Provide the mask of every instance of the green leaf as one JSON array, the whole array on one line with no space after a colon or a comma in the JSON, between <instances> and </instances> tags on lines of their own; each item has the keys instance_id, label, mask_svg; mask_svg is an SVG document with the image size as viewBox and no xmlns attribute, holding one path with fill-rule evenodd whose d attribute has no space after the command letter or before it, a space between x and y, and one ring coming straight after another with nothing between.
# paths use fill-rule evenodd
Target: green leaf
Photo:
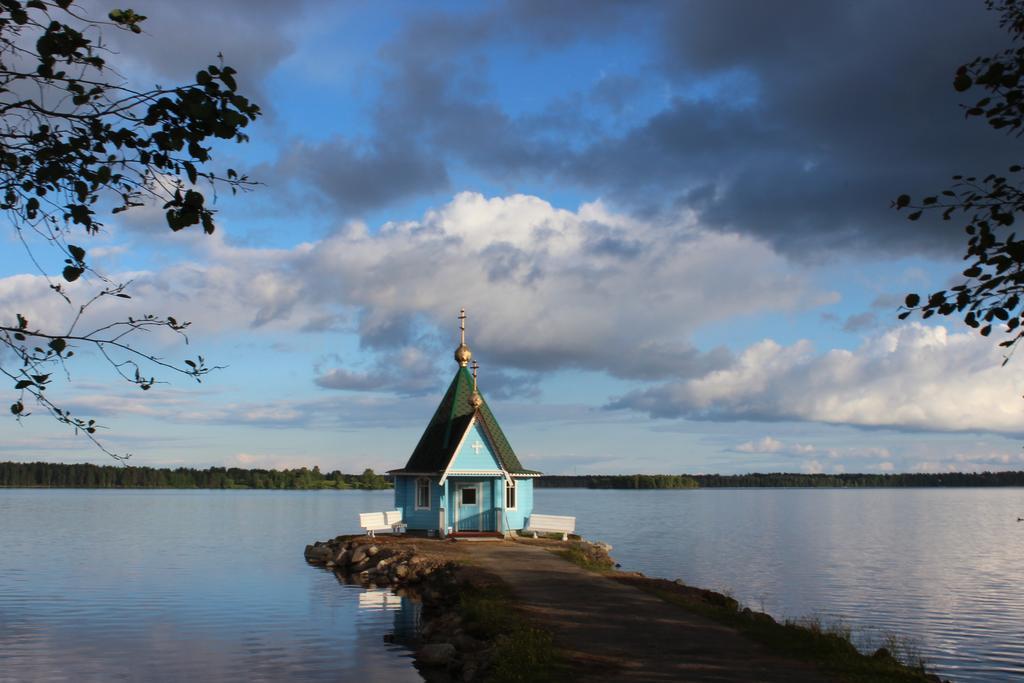
<instances>
[{"instance_id":1,"label":"green leaf","mask_svg":"<svg viewBox=\"0 0 1024 683\"><path fill-rule=\"evenodd\" d=\"M964 72L962 73L958 73L954 79L953 86L959 92L967 91L973 84L973 80Z\"/></svg>"},{"instance_id":2,"label":"green leaf","mask_svg":"<svg viewBox=\"0 0 1024 683\"><path fill-rule=\"evenodd\" d=\"M66 341L62 338L55 338L50 341L48 345L50 349L59 354L66 348Z\"/></svg>"},{"instance_id":3,"label":"green leaf","mask_svg":"<svg viewBox=\"0 0 1024 683\"><path fill-rule=\"evenodd\" d=\"M63 276L66 281L71 282L75 281L84 273L84 269L79 267L68 265L63 270Z\"/></svg>"},{"instance_id":4,"label":"green leaf","mask_svg":"<svg viewBox=\"0 0 1024 683\"><path fill-rule=\"evenodd\" d=\"M915 293L911 293L906 296L905 301L905 306L908 308L913 308L919 305L920 301L920 296Z\"/></svg>"},{"instance_id":5,"label":"green leaf","mask_svg":"<svg viewBox=\"0 0 1024 683\"><path fill-rule=\"evenodd\" d=\"M86 251L82 248L78 246L69 244L68 247L69 252L74 259L79 262L83 262L86 254Z\"/></svg>"},{"instance_id":6,"label":"green leaf","mask_svg":"<svg viewBox=\"0 0 1024 683\"><path fill-rule=\"evenodd\" d=\"M901 194L896 200L896 208L903 208L909 205L911 201L911 197L907 194Z\"/></svg>"}]
</instances>

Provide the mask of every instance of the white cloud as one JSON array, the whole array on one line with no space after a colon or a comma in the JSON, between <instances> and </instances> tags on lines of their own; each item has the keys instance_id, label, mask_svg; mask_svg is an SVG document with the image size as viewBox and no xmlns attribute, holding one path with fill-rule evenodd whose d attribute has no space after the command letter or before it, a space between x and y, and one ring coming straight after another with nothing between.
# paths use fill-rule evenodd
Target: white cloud
<instances>
[{"instance_id":1,"label":"white cloud","mask_svg":"<svg viewBox=\"0 0 1024 683\"><path fill-rule=\"evenodd\" d=\"M801 467L802 471L808 474L820 474L824 472L824 466L817 460L810 460L804 462Z\"/></svg>"},{"instance_id":2,"label":"white cloud","mask_svg":"<svg viewBox=\"0 0 1024 683\"><path fill-rule=\"evenodd\" d=\"M782 442L770 436L767 436L757 441L746 442L738 445L733 450L744 453L777 453L783 450L785 446Z\"/></svg>"},{"instance_id":3,"label":"white cloud","mask_svg":"<svg viewBox=\"0 0 1024 683\"><path fill-rule=\"evenodd\" d=\"M1024 365L1013 363L1001 368L1002 356L993 341L971 332L951 333L944 327L909 323L868 339L855 351L836 349L818 355L807 340L784 347L769 339L750 346L730 367L633 393L618 400L613 406L634 408L659 416L722 420L792 420L916 430L949 431L989 431L1016 434L1024 432L1024 403L1020 396L1024 383Z\"/></svg>"},{"instance_id":4,"label":"white cloud","mask_svg":"<svg viewBox=\"0 0 1024 683\"><path fill-rule=\"evenodd\" d=\"M534 196L489 197L466 192L416 221L388 223L373 231L356 222L321 240L280 250L230 246L221 233L189 242L196 258L156 271L120 275L133 278L132 301L102 301L91 321L158 311L192 323L205 333L250 330L343 329L358 332L363 349L395 349L437 341L437 329L448 346L455 333L455 315L462 305L469 311L469 341L494 364L528 370L575 367L635 378L688 377L727 365L732 357L725 349L695 350L689 338L701 326L745 314L805 308L830 300L793 273L789 264L761 242L735 234L703 231L685 214L672 223L647 222L615 213L599 202L583 205L576 212L559 209ZM43 321L66 319L72 309L52 300L38 278L19 276L0 280L0 313L27 307Z\"/></svg>"}]
</instances>

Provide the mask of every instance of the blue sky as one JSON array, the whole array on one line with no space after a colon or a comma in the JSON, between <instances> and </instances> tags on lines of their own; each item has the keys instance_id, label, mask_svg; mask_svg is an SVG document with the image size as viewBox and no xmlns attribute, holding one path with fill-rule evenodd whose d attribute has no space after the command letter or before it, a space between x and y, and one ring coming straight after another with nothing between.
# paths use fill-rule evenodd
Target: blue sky
<instances>
[{"instance_id":1,"label":"blue sky","mask_svg":"<svg viewBox=\"0 0 1024 683\"><path fill-rule=\"evenodd\" d=\"M468 310L468 340L481 366L481 387L525 464L547 472L943 471L1023 468L1024 369L954 320L897 321L903 295L945 286L958 272L962 236L956 224L908 222L888 208L893 196L938 191L957 172L986 172L1012 164L1013 142L963 117L951 81L955 67L1006 42L981 2L756 3L752 2L277 3L240 1L132 4L147 19L145 35L107 35L128 78L141 83L184 81L221 52L266 114L251 130L251 144L217 148L217 165L243 169L264 184L249 194L219 197L217 234L169 233L154 206L108 218L106 232L85 242L98 269L132 283L133 300L96 311L96 321L155 311L192 321L189 347L162 337L146 342L170 360L202 354L223 368L199 386L174 377L143 395L85 350L52 394L77 414L101 421L103 442L142 465L312 466L349 471L401 467L453 374L459 307ZM41 415L0 422L0 459L106 462L106 457ZM72 310L42 288L11 234L0 254L0 315L58 323ZM84 298L95 283L81 282L73 293Z\"/></svg>"}]
</instances>

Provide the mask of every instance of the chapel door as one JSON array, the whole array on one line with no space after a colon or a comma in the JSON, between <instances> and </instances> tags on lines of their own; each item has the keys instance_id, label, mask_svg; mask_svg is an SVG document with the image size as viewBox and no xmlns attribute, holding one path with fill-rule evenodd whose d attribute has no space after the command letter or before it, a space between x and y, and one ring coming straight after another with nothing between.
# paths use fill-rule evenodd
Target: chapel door
<instances>
[{"instance_id":1,"label":"chapel door","mask_svg":"<svg viewBox=\"0 0 1024 683\"><path fill-rule=\"evenodd\" d=\"M456 531L481 531L481 511L482 505L481 492L477 483L457 484L456 491Z\"/></svg>"}]
</instances>

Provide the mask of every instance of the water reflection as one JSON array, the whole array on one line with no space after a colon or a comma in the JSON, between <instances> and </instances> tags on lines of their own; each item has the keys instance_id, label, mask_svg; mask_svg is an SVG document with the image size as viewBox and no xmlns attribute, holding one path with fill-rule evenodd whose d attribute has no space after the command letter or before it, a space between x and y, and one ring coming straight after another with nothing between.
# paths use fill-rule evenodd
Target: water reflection
<instances>
[{"instance_id":1,"label":"water reflection","mask_svg":"<svg viewBox=\"0 0 1024 683\"><path fill-rule=\"evenodd\" d=\"M391 643L389 634L404 634L415 621L415 609L363 609L360 602L362 587L340 584L330 572L311 571L301 554L309 539L347 532L361 509L380 509L390 491L369 500L366 493L135 491L56 491L0 490L0 681L220 680L225 681L421 681L401 635Z\"/></svg>"},{"instance_id":2,"label":"water reflection","mask_svg":"<svg viewBox=\"0 0 1024 683\"><path fill-rule=\"evenodd\" d=\"M373 613L390 613L392 617L392 630L383 635L384 642L401 646L411 652L418 647L421 624L421 602L413 590L406 587L400 588L397 592L385 587L370 587L362 586L362 591L358 597L358 610ZM353 576L335 571L335 575L339 582L347 586L361 585Z\"/></svg>"}]
</instances>

